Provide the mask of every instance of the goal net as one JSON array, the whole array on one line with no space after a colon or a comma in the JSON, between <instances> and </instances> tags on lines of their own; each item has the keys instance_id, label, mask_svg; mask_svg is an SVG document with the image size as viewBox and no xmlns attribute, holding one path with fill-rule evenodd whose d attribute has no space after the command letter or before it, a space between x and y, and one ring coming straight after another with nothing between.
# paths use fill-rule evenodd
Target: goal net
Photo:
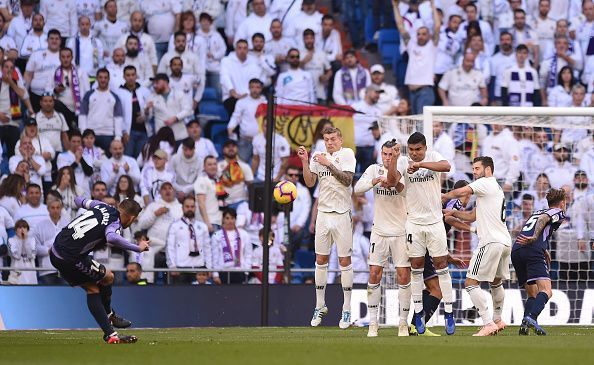
<instances>
[{"instance_id":1,"label":"goal net","mask_svg":"<svg viewBox=\"0 0 594 365\"><path fill-rule=\"evenodd\" d=\"M442 190L449 191L457 180L472 181L471 161L475 156L490 155L494 158L496 175L502 186L507 185L506 202L506 221L513 241L532 211L548 207L544 196L550 187L564 188L568 194L568 218L553 236L550 244L553 296L539 318L540 323L549 325L594 324L594 264L591 241L594 236L594 212L588 211L587 195L594 192L594 163L593 108L455 107L424 107L424 114L404 117L381 117L379 124L383 140L398 139L406 156L406 139L414 131L422 132L427 138L428 148L437 150L449 160L454 169L443 180ZM482 324L464 288L466 270L450 267L454 289L454 311L459 324ZM382 285L383 298L380 313L380 322L384 325L398 325L397 281L393 266L385 269ZM511 263L511 280L505 283L506 291L503 319L507 324L520 324L523 315L525 294L519 287ZM476 235L452 229L447 236L451 254L468 262L478 242ZM443 325L443 305L434 316L428 325ZM489 304L491 302L488 287L483 283ZM472 209L475 201L471 200L466 209Z\"/></svg>"}]
</instances>

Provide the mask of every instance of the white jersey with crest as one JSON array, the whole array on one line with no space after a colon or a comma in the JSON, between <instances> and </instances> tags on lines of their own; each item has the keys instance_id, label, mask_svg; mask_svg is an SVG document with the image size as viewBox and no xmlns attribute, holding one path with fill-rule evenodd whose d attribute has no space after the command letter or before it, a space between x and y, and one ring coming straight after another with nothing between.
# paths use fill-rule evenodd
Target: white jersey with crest
<instances>
[{"instance_id":1,"label":"white jersey with crest","mask_svg":"<svg viewBox=\"0 0 594 365\"><path fill-rule=\"evenodd\" d=\"M413 162L409 157L401 156L397 162L397 168L403 177L406 193L407 218L409 222L418 225L431 225L443 221L441 195L441 173L424 168L418 170L412 174L408 174L409 161ZM444 161L445 159L438 151L427 151L425 157L421 162L435 162Z\"/></svg>"},{"instance_id":2,"label":"white jersey with crest","mask_svg":"<svg viewBox=\"0 0 594 365\"><path fill-rule=\"evenodd\" d=\"M373 164L368 167L355 186L355 193L359 194L373 188L374 194L374 214L372 231L381 236L391 237L396 236L401 236L405 234L405 226L407 215L405 197L402 195L393 187L389 189L381 187L379 183L376 187L372 185L372 180L379 177L387 177L387 168L380 164Z\"/></svg>"},{"instance_id":3,"label":"white jersey with crest","mask_svg":"<svg viewBox=\"0 0 594 365\"><path fill-rule=\"evenodd\" d=\"M350 211L352 206L352 201L351 194L352 190L351 186L345 186L337 180L327 167L322 165L317 162L317 156L321 154L325 156L338 170L350 172L354 173L356 164L355 156L353 150L348 148L342 148L332 154L328 152L315 152L312 156L310 163L310 171L318 176L319 184L319 189L318 210L324 212L329 212L344 213Z\"/></svg>"},{"instance_id":4,"label":"white jersey with crest","mask_svg":"<svg viewBox=\"0 0 594 365\"><path fill-rule=\"evenodd\" d=\"M505 223L506 219L505 213L506 207L504 195L502 188L498 183L495 177L483 177L476 180L468 185L473 191L476 196L476 211L477 233L479 241L478 248L482 247L490 243L495 242L500 243L508 247L512 245L511 237Z\"/></svg>"}]
</instances>

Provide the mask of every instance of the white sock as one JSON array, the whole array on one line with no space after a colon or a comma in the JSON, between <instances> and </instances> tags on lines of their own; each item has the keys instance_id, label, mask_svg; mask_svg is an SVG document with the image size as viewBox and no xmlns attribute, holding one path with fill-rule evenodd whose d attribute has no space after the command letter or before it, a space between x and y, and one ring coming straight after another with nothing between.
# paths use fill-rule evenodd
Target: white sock
<instances>
[{"instance_id":1,"label":"white sock","mask_svg":"<svg viewBox=\"0 0 594 365\"><path fill-rule=\"evenodd\" d=\"M367 304L370 317L370 322L378 323L378 314L379 306L381 298L381 284L379 283L376 284L368 283L367 290L368 306Z\"/></svg>"},{"instance_id":2,"label":"white sock","mask_svg":"<svg viewBox=\"0 0 594 365\"><path fill-rule=\"evenodd\" d=\"M472 302L477 309L479 314L483 320L483 324L486 325L493 321L487 309L487 305L485 296L481 289L479 285L473 285L466 287L466 290L470 296Z\"/></svg>"},{"instance_id":3,"label":"white sock","mask_svg":"<svg viewBox=\"0 0 594 365\"><path fill-rule=\"evenodd\" d=\"M424 268L417 269L413 268L411 270L412 277L411 284L412 299L413 299L415 313L420 313L423 309L423 296L422 294L424 286L423 280L423 276Z\"/></svg>"},{"instance_id":4,"label":"white sock","mask_svg":"<svg viewBox=\"0 0 594 365\"><path fill-rule=\"evenodd\" d=\"M447 313L452 313L453 309L453 293L451 276L447 267L443 269L436 270L437 275L438 273L439 284L442 294L444 305L444 311Z\"/></svg>"},{"instance_id":5,"label":"white sock","mask_svg":"<svg viewBox=\"0 0 594 365\"><path fill-rule=\"evenodd\" d=\"M501 320L502 313L504 302L505 297L505 293L502 281L500 284L490 287L491 291L492 298L493 304L493 321Z\"/></svg>"},{"instance_id":6,"label":"white sock","mask_svg":"<svg viewBox=\"0 0 594 365\"><path fill-rule=\"evenodd\" d=\"M352 265L350 265L346 267L340 267L341 273L341 283L343 291L344 296L343 311L351 311L351 300L353 281L353 277L354 275Z\"/></svg>"},{"instance_id":7,"label":"white sock","mask_svg":"<svg viewBox=\"0 0 594 365\"><path fill-rule=\"evenodd\" d=\"M325 304L325 291L327 282L328 272L328 264L320 265L316 264L315 271L316 298L316 308L322 308Z\"/></svg>"},{"instance_id":8,"label":"white sock","mask_svg":"<svg viewBox=\"0 0 594 365\"><path fill-rule=\"evenodd\" d=\"M400 321L407 322L410 309L411 299L411 283L403 285L398 285L398 289L399 311Z\"/></svg>"}]
</instances>

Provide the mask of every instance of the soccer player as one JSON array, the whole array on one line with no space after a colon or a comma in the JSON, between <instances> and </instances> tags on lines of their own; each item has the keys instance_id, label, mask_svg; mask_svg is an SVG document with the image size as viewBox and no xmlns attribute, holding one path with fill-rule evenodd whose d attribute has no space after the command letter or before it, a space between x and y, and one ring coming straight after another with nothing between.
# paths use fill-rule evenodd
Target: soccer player
<instances>
[{"instance_id":1,"label":"soccer player","mask_svg":"<svg viewBox=\"0 0 594 365\"><path fill-rule=\"evenodd\" d=\"M406 191L407 220L406 225L406 234L412 274L411 288L415 314L414 321L417 332L422 335L425 331L425 315L423 311L423 275L425 260L425 256L428 251L438 274L439 285L444 298L445 326L446 334L451 335L455 333L455 320L453 316L453 301L452 282L447 263L448 252L446 232L443 223L442 205L440 200L441 192L441 173L450 171L451 165L436 151L427 151L425 135L415 132L409 137L407 143L410 157L401 157L391 161L388 171L388 183L391 187L403 177Z\"/></svg>"},{"instance_id":2,"label":"soccer player","mask_svg":"<svg viewBox=\"0 0 594 365\"><path fill-rule=\"evenodd\" d=\"M410 283L410 264L406 249L405 229L406 217L406 204L405 199L400 193L405 187L399 181L395 187L387 184L387 167L393 159L399 159L400 147L394 149L396 142L392 140L384 143L381 150L382 164L373 164L369 166L356 184L354 189L356 194L362 194L373 188L374 192L374 214L373 225L370 240L370 249L368 261L370 272L367 293L370 318L368 337L378 337L378 310L381 297L381 291L380 284L384 267L390 255L396 267L398 284L399 314L400 318L398 336L409 336L407 321L410 305L411 296Z\"/></svg>"},{"instance_id":3,"label":"soccer player","mask_svg":"<svg viewBox=\"0 0 594 365\"><path fill-rule=\"evenodd\" d=\"M505 215L506 204L503 191L493 174L494 170L493 158L486 156L474 158L472 169L475 181L464 187L453 190L443 195L442 199L446 201L450 199L476 195L476 209L469 212L463 212L455 210L446 211L446 216L450 215L468 222L477 222L477 232L479 243L473 254L470 262L465 285L466 290L483 321L483 327L472 336L486 336L493 335L505 328L506 324L502 321L501 316L505 296L502 279L509 279L509 257L511 253L511 237L507 229ZM488 313L486 299L480 287L480 282L489 282L493 303L493 316Z\"/></svg>"},{"instance_id":4,"label":"soccer player","mask_svg":"<svg viewBox=\"0 0 594 365\"><path fill-rule=\"evenodd\" d=\"M113 328L126 328L130 326L131 322L116 315L111 307L112 284L114 279L114 274L103 265L91 259L89 255L93 250L101 249L107 244L121 249L139 252L148 251L150 241L142 240L136 245L129 242L120 235L121 230L130 226L141 211L139 204L133 200L127 199L121 202L117 209L101 202L78 197L74 200L78 208L85 207L86 211L71 222L58 233L50 252L51 263L71 286L79 286L86 291L88 309L105 334L103 338L107 344L130 343L137 342L137 337L119 335Z\"/></svg>"},{"instance_id":5,"label":"soccer player","mask_svg":"<svg viewBox=\"0 0 594 365\"><path fill-rule=\"evenodd\" d=\"M325 304L325 291L327 282L329 257L332 243L336 242L341 274L341 281L344 297L343 308L339 326L342 330L349 327L351 323L351 299L353 279L353 271L351 261L353 246L351 209L352 205L351 192L351 186L355 170L356 161L354 153L351 149L342 147L343 141L341 131L334 127L327 127L322 132L327 152L314 152L310 163L306 147L300 146L298 150L298 155L302 162L304 181L308 187L313 187L319 178L318 212L315 227L315 240L316 262L315 274L316 296L316 305L310 325L314 327L320 325L323 316L327 314L328 310Z\"/></svg>"},{"instance_id":6,"label":"soccer player","mask_svg":"<svg viewBox=\"0 0 594 365\"><path fill-rule=\"evenodd\" d=\"M566 202L566 197L564 189L552 189L547 192L546 197L549 208L534 212L524 225L512 248L511 259L517 275L519 285L524 287L527 293L524 316L519 332L520 335L528 335L531 327L537 335L546 335L546 331L537 323L537 318L552 295L550 275L549 271L551 259L548 249L550 238L559 227L565 218Z\"/></svg>"}]
</instances>

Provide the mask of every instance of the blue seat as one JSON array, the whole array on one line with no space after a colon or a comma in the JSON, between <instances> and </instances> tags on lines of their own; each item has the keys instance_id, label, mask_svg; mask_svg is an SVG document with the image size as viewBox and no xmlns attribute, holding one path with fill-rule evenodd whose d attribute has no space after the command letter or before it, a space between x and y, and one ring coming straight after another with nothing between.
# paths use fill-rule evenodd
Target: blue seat
<instances>
[{"instance_id":1,"label":"blue seat","mask_svg":"<svg viewBox=\"0 0 594 365\"><path fill-rule=\"evenodd\" d=\"M400 42L400 38L399 33L397 29L381 29L378 33L378 47L381 48L385 44L391 44L396 43L398 46Z\"/></svg>"},{"instance_id":2,"label":"blue seat","mask_svg":"<svg viewBox=\"0 0 594 365\"><path fill-rule=\"evenodd\" d=\"M364 31L365 37L365 44L372 44L376 43L374 39L374 36L377 26L375 23L373 16L370 12L366 17L365 22L365 27Z\"/></svg>"},{"instance_id":3,"label":"blue seat","mask_svg":"<svg viewBox=\"0 0 594 365\"><path fill-rule=\"evenodd\" d=\"M227 128L227 122L223 121L210 121L208 128L209 132L207 136L213 143L219 155L222 155L223 143L228 139Z\"/></svg>"},{"instance_id":4,"label":"blue seat","mask_svg":"<svg viewBox=\"0 0 594 365\"><path fill-rule=\"evenodd\" d=\"M378 50L382 57L382 63L386 65L392 66L394 58L398 53L399 55L400 39L399 32L395 29L381 29L378 33Z\"/></svg>"},{"instance_id":5,"label":"blue seat","mask_svg":"<svg viewBox=\"0 0 594 365\"><path fill-rule=\"evenodd\" d=\"M215 102L220 100L218 93L216 89L211 87L205 87L203 95L201 100L202 102L209 101L213 101Z\"/></svg>"},{"instance_id":6,"label":"blue seat","mask_svg":"<svg viewBox=\"0 0 594 365\"><path fill-rule=\"evenodd\" d=\"M202 101L199 106L199 111L202 116L207 115L209 120L218 120L227 122L229 119L227 112L222 104L216 102L208 101Z\"/></svg>"},{"instance_id":7,"label":"blue seat","mask_svg":"<svg viewBox=\"0 0 594 365\"><path fill-rule=\"evenodd\" d=\"M299 265L299 267L304 268L313 268L315 265L315 253L311 251L299 249L295 254L295 261L296 265Z\"/></svg>"}]
</instances>

